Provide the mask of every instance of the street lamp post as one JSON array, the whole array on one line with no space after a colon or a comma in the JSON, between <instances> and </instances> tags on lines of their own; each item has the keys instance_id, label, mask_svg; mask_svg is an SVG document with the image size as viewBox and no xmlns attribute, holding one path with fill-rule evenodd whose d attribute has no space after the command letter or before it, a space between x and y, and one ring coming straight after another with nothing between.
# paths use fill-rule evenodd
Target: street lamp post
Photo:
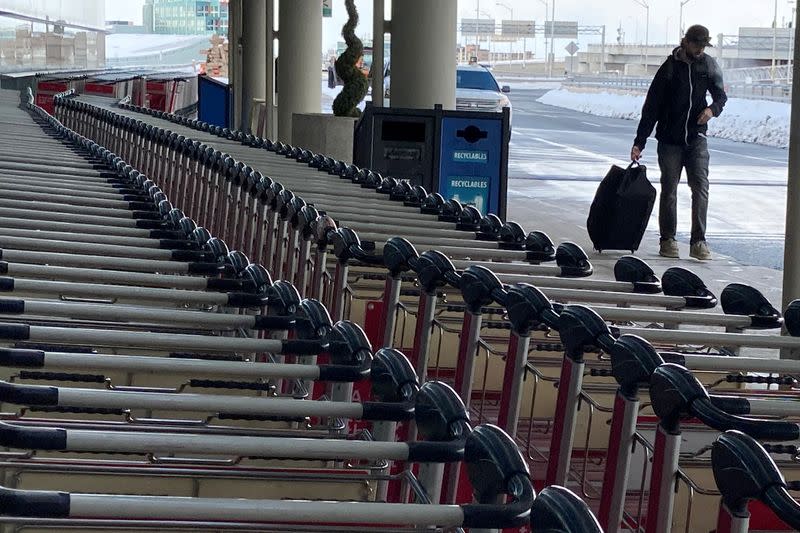
<instances>
[{"instance_id":1,"label":"street lamp post","mask_svg":"<svg viewBox=\"0 0 800 533\"><path fill-rule=\"evenodd\" d=\"M792 15L790 20L789 45L789 57L787 69L787 78L789 83L793 82L792 81L793 66L794 46L795 23L796 13L796 2L793 0L791 0L787 3L792 6Z\"/></svg>"},{"instance_id":2,"label":"street lamp post","mask_svg":"<svg viewBox=\"0 0 800 533\"><path fill-rule=\"evenodd\" d=\"M545 54L548 55L548 45L546 28L546 24L548 19L549 11L549 4L548 0L539 0L545 7ZM547 56L547 64L549 67L549 56Z\"/></svg>"},{"instance_id":3,"label":"street lamp post","mask_svg":"<svg viewBox=\"0 0 800 533\"><path fill-rule=\"evenodd\" d=\"M647 1L643 0L634 0L636 3L645 8L646 12L646 25L645 46L644 65L645 73L649 72L648 71L649 49L649 5Z\"/></svg>"},{"instance_id":4,"label":"street lamp post","mask_svg":"<svg viewBox=\"0 0 800 533\"><path fill-rule=\"evenodd\" d=\"M496 6L502 7L506 9L510 12L510 19L513 23L514 18L513 13L513 8L512 8L505 4L501 2L496 2ZM513 57L513 41L509 41L510 45L509 46L509 59L510 61Z\"/></svg>"},{"instance_id":5,"label":"street lamp post","mask_svg":"<svg viewBox=\"0 0 800 533\"><path fill-rule=\"evenodd\" d=\"M554 51L555 29L555 0L552 0L551 5L552 12L551 27L550 53L548 58L549 62L548 73L548 77L552 77L552 73L554 60Z\"/></svg>"},{"instance_id":6,"label":"street lamp post","mask_svg":"<svg viewBox=\"0 0 800 533\"><path fill-rule=\"evenodd\" d=\"M492 62L492 33L487 34L488 57L488 62L491 66ZM483 11L478 12L489 20L493 20L491 15Z\"/></svg>"},{"instance_id":7,"label":"street lamp post","mask_svg":"<svg viewBox=\"0 0 800 533\"><path fill-rule=\"evenodd\" d=\"M773 83L775 80L776 56L777 27L777 11L778 1L774 0L774 7L773 30L772 51L771 72L771 76Z\"/></svg>"},{"instance_id":8,"label":"street lamp post","mask_svg":"<svg viewBox=\"0 0 800 533\"><path fill-rule=\"evenodd\" d=\"M682 14L684 5L690 2L692 0L680 0L679 21L679 39L682 39L684 35L683 20L683 16Z\"/></svg>"},{"instance_id":9,"label":"street lamp post","mask_svg":"<svg viewBox=\"0 0 800 533\"><path fill-rule=\"evenodd\" d=\"M476 17L475 22L476 30L476 34L475 53L476 61L479 61L480 39L479 27L480 11L480 0L476 0Z\"/></svg>"}]
</instances>

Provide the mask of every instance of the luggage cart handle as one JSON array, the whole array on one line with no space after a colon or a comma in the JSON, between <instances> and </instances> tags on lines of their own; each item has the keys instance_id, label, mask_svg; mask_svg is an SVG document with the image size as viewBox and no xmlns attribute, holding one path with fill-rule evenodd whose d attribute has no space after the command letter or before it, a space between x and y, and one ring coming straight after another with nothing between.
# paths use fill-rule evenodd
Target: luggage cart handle
<instances>
[{"instance_id":1,"label":"luggage cart handle","mask_svg":"<svg viewBox=\"0 0 800 533\"><path fill-rule=\"evenodd\" d=\"M23 427L10 424L4 422L0 422L0 442L4 447L28 450L65 450L67 447L67 430L58 428Z\"/></svg>"},{"instance_id":2,"label":"luggage cart handle","mask_svg":"<svg viewBox=\"0 0 800 533\"><path fill-rule=\"evenodd\" d=\"M560 313L558 329L561 341L565 346L565 354L576 362L582 362L584 352L587 346L598 346L608 354L613 350L616 340L610 328L599 314L587 306L579 305L566 305Z\"/></svg>"},{"instance_id":3,"label":"luggage cart handle","mask_svg":"<svg viewBox=\"0 0 800 533\"><path fill-rule=\"evenodd\" d=\"M650 396L653 408L657 416L669 424L676 423L683 414L690 414L696 417L711 428L721 431L736 429L758 439L777 441L790 441L800 439L800 426L795 423L772 420L762 420L733 415L725 412L713 403L707 391L688 369L672 363L665 363L655 370L650 381Z\"/></svg>"},{"instance_id":4,"label":"luggage cart handle","mask_svg":"<svg viewBox=\"0 0 800 533\"><path fill-rule=\"evenodd\" d=\"M312 416L344 416L366 420L395 421L411 420L414 416L415 406L413 402L310 402L301 402L293 400L259 398L255 399L241 399L236 396L217 396L198 394L155 393L116 391L17 384L0 381L0 401L25 406L41 408L96 409L98 403L104 402L102 409L124 409L149 405L158 406L163 403L174 402L170 407L184 410L222 412L229 417L245 418L254 416L263 417L298 418ZM223 403L218 407L211 407L212 403Z\"/></svg>"},{"instance_id":5,"label":"luggage cart handle","mask_svg":"<svg viewBox=\"0 0 800 533\"><path fill-rule=\"evenodd\" d=\"M227 269L225 264L219 263L213 263L192 262L188 263L187 271L189 274L204 275L217 275L226 272Z\"/></svg>"},{"instance_id":6,"label":"luggage cart handle","mask_svg":"<svg viewBox=\"0 0 800 533\"><path fill-rule=\"evenodd\" d=\"M384 266L388 269L390 277L398 277L402 273L411 270L418 260L419 255L412 243L401 237L392 237L385 242L382 252Z\"/></svg>"},{"instance_id":7,"label":"luggage cart handle","mask_svg":"<svg viewBox=\"0 0 800 533\"><path fill-rule=\"evenodd\" d=\"M64 518L69 517L70 509L70 494L56 491L43 491L11 489L0 486L0 513L9 516L21 516L55 518Z\"/></svg>"},{"instance_id":8,"label":"luggage cart handle","mask_svg":"<svg viewBox=\"0 0 800 533\"><path fill-rule=\"evenodd\" d=\"M779 518L796 530L800 529L800 506L788 492L785 480L775 463L764 448L753 438L739 431L728 431L718 437L713 445L711 456L713 473L717 485L727 506L733 511L746 511L748 500L759 499L770 507Z\"/></svg>"},{"instance_id":9,"label":"luggage cart handle","mask_svg":"<svg viewBox=\"0 0 800 533\"><path fill-rule=\"evenodd\" d=\"M705 284L696 274L682 267L671 267L666 270L662 276L662 286L664 295L684 298L686 308L710 309L716 306L718 301L716 296L707 288Z\"/></svg>"},{"instance_id":10,"label":"luggage cart handle","mask_svg":"<svg viewBox=\"0 0 800 533\"><path fill-rule=\"evenodd\" d=\"M561 486L553 485L544 488L536 497L531 510L530 523L532 533L557 531L561 533L603 533L602 528L584 500L571 491Z\"/></svg>"},{"instance_id":11,"label":"luggage cart handle","mask_svg":"<svg viewBox=\"0 0 800 533\"><path fill-rule=\"evenodd\" d=\"M157 434L146 434L124 431L108 433L103 431L21 426L0 422L0 444L5 447L23 450L128 453L142 454L173 453L177 450L187 453L199 453L234 456L243 455L270 458L325 459L347 458L372 460L382 458L400 459L418 463L461 462L464 458L466 438L443 442L423 441L403 443L335 440L330 442L309 438L290 439L270 437L216 437L167 433ZM182 457L169 457L184 462L197 462L198 458Z\"/></svg>"},{"instance_id":12,"label":"luggage cart handle","mask_svg":"<svg viewBox=\"0 0 800 533\"><path fill-rule=\"evenodd\" d=\"M750 327L761 329L768 329L780 327L783 323L781 312L774 308L762 293L753 287L745 284L731 283L725 287L720 295L720 303L725 314L749 316L751 322Z\"/></svg>"},{"instance_id":13,"label":"luggage cart handle","mask_svg":"<svg viewBox=\"0 0 800 533\"><path fill-rule=\"evenodd\" d=\"M340 262L344 263L351 259L370 265L384 265L383 256L369 253L366 248L361 242L355 231L350 228L344 227L340 227L328 235L329 243L333 245L334 254Z\"/></svg>"},{"instance_id":14,"label":"luggage cart handle","mask_svg":"<svg viewBox=\"0 0 800 533\"><path fill-rule=\"evenodd\" d=\"M414 403L371 402L370 401L361 403L362 409L362 420L389 421L397 422L414 419Z\"/></svg>"},{"instance_id":15,"label":"luggage cart handle","mask_svg":"<svg viewBox=\"0 0 800 533\"><path fill-rule=\"evenodd\" d=\"M478 503L463 505L464 519L464 527L475 528L508 528L521 526L528 522L535 496L527 463L511 437L497 426L487 424L476 427L468 436L465 448L465 460L469 479L472 485L475 498ZM508 503L499 503L507 498Z\"/></svg>"},{"instance_id":16,"label":"luggage cart handle","mask_svg":"<svg viewBox=\"0 0 800 533\"><path fill-rule=\"evenodd\" d=\"M269 299L262 295L240 292L227 293L228 299L227 304L232 307L251 308L258 308L266 306Z\"/></svg>"},{"instance_id":17,"label":"luggage cart handle","mask_svg":"<svg viewBox=\"0 0 800 533\"><path fill-rule=\"evenodd\" d=\"M254 322L253 329L266 330L285 330L294 328L304 319L293 316L280 316L256 315L254 318Z\"/></svg>"},{"instance_id":18,"label":"luggage cart handle","mask_svg":"<svg viewBox=\"0 0 800 533\"><path fill-rule=\"evenodd\" d=\"M438 287L447 284L457 289L460 288L461 275L456 270L453 264L447 256L437 250L429 250L420 255L417 261L410 265L417 275L419 284L427 293L431 293Z\"/></svg>"},{"instance_id":19,"label":"luggage cart handle","mask_svg":"<svg viewBox=\"0 0 800 533\"><path fill-rule=\"evenodd\" d=\"M478 265L471 265L462 272L460 278L460 289L464 300L470 312L475 313L479 313L481 308L494 302L499 304L505 306L508 294L499 278L492 271L485 267Z\"/></svg>"},{"instance_id":20,"label":"luggage cart handle","mask_svg":"<svg viewBox=\"0 0 800 533\"><path fill-rule=\"evenodd\" d=\"M280 520L317 522L322 521L341 524L352 522L368 522L376 525L402 523L421 526L459 526L469 528L509 528L523 525L528 521L533 500L533 490L529 481L521 497L508 504L471 504L459 506L447 505L367 503L363 502L323 502L280 500L245 500L206 498L188 498L161 496L140 496L106 495L23 490L0 487L0 513L7 516L46 518L67 518L73 515L92 520L120 516L127 520L149 518L158 513L167 513L168 521L185 520L190 516L207 521L215 517L235 517L242 522L260 522Z\"/></svg>"},{"instance_id":21,"label":"luggage cart handle","mask_svg":"<svg viewBox=\"0 0 800 533\"><path fill-rule=\"evenodd\" d=\"M222 278L209 278L206 283L207 290L231 292L247 292L255 290L254 285L247 280Z\"/></svg>"},{"instance_id":22,"label":"luggage cart handle","mask_svg":"<svg viewBox=\"0 0 800 533\"><path fill-rule=\"evenodd\" d=\"M45 352L41 350L10 348L2 348L0 351L0 366L19 368L43 368L45 365Z\"/></svg>"}]
</instances>

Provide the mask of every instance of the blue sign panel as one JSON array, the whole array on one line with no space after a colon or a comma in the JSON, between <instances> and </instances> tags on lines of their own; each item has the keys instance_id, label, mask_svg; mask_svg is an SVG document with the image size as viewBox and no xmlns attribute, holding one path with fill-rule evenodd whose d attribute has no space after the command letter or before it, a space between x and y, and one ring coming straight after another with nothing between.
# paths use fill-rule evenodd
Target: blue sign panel
<instances>
[{"instance_id":1,"label":"blue sign panel","mask_svg":"<svg viewBox=\"0 0 800 533\"><path fill-rule=\"evenodd\" d=\"M483 214L487 214L487 207L486 203L489 197L490 178L483 176L448 176L444 187L448 192L446 197L454 199L465 205L470 205L474 207Z\"/></svg>"},{"instance_id":2,"label":"blue sign panel","mask_svg":"<svg viewBox=\"0 0 800 533\"><path fill-rule=\"evenodd\" d=\"M498 212L500 199L503 135L503 124L499 114L497 119L481 118L443 117L441 125L441 138L439 178L439 192L447 199L453 198L464 204L473 206L484 215Z\"/></svg>"}]
</instances>

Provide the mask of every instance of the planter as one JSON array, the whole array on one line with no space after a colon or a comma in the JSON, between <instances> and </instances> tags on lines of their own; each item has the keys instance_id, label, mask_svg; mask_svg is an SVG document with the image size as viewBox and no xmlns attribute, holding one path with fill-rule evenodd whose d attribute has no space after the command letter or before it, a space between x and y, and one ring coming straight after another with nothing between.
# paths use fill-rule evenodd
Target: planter
<instances>
[{"instance_id":1,"label":"planter","mask_svg":"<svg viewBox=\"0 0 800 533\"><path fill-rule=\"evenodd\" d=\"M353 146L354 128L357 118L349 117L338 117L331 114L309 113L294 113L292 117L292 137L291 144L314 152L323 154L348 163L352 162L353 156Z\"/></svg>"}]
</instances>

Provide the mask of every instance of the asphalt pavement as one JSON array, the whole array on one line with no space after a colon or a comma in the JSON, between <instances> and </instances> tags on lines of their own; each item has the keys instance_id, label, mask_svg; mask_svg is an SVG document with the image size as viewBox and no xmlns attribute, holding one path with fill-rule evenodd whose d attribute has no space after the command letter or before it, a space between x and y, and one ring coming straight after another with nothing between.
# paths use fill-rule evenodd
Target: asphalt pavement
<instances>
[{"instance_id":1,"label":"asphalt pavement","mask_svg":"<svg viewBox=\"0 0 800 533\"><path fill-rule=\"evenodd\" d=\"M612 277L613 262L625 252L594 252L586 230L586 217L596 188L612 164L626 167L637 123L629 120L605 118L541 104L535 101L548 89L517 87L512 82L513 132L510 146L508 216L528 230L543 229L556 241L571 240L583 246L603 277ZM707 239L716 259L702 263L688 257L690 220L690 192L684 178L679 189L678 236L682 260L669 260L658 257L658 201L655 207L638 255L659 270L676 265L693 269L716 291L733 281L753 284L779 307L782 272L788 150L713 138L709 138L710 162L710 196ZM658 191L659 175L656 154L657 141L651 137L641 161L648 168L648 176Z\"/></svg>"}]
</instances>

